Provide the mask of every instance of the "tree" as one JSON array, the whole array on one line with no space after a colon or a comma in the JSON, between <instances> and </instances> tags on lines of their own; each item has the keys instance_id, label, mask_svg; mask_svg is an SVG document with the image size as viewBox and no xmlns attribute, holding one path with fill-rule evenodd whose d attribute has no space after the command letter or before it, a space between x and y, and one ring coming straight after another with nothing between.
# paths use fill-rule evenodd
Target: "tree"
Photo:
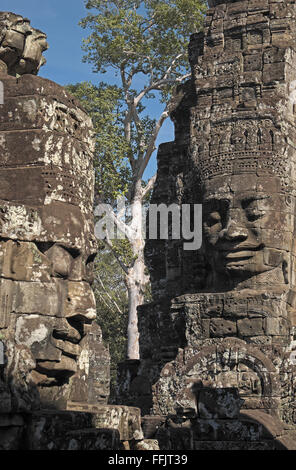
<instances>
[{"instance_id":1,"label":"tree","mask_svg":"<svg viewBox=\"0 0 296 470\"><path fill-rule=\"evenodd\" d=\"M106 236L105 243L112 251L123 271L128 292L128 336L127 359L139 359L137 315L137 306L143 303L145 288L149 279L146 272L144 260L144 238L140 229L142 218L142 207L155 182L155 175L145 182L144 174L156 146L156 140L162 125L176 105L174 93L175 87L186 80L190 75L188 70L187 47L190 34L200 30L206 1L200 0L147 0L143 1L119 0L110 1L102 0L88 0L85 7L91 12L81 22L82 27L91 29L91 34L84 42L85 60L93 64L93 71L97 73L113 73L115 86L103 85L85 90L91 102L90 106L94 110L94 102L100 104L94 115L96 123L97 137L97 161L98 193L97 202L114 202L116 196L123 195L129 203L132 226L124 222L118 212L114 211L109 215L118 227L126 236L126 240L113 240ZM150 102L161 104L163 108L156 119L148 114L146 109ZM99 115L105 105L106 109L103 118ZM109 101L104 104L101 101L109 95Z\"/></svg>"},{"instance_id":2,"label":"tree","mask_svg":"<svg viewBox=\"0 0 296 470\"><path fill-rule=\"evenodd\" d=\"M99 243L98 255L95 262L95 280L93 286L96 301L98 322L101 327L104 341L109 344L110 355L111 359L110 368L110 396L111 402L115 400L116 389L117 369L118 363L124 360L126 352L126 345L127 341L126 334L127 325L128 301L126 288L122 271L112 253L103 243Z\"/></svg>"}]
</instances>

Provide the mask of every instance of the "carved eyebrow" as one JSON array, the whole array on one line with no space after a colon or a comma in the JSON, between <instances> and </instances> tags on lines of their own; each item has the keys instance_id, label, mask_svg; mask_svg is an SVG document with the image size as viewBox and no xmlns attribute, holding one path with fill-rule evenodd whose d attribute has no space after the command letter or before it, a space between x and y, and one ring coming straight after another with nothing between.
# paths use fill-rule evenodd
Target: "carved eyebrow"
<instances>
[{"instance_id":1,"label":"carved eyebrow","mask_svg":"<svg viewBox=\"0 0 296 470\"><path fill-rule=\"evenodd\" d=\"M269 199L272 196L268 195L261 195L263 196L257 195L253 195L255 196L249 196L242 199L242 206L245 207L249 204L254 201L261 200Z\"/></svg>"},{"instance_id":2,"label":"carved eyebrow","mask_svg":"<svg viewBox=\"0 0 296 470\"><path fill-rule=\"evenodd\" d=\"M81 251L79 249L75 248L66 247L65 245L59 244L57 245L59 246L69 253L73 258L76 258L81 255Z\"/></svg>"},{"instance_id":3,"label":"carved eyebrow","mask_svg":"<svg viewBox=\"0 0 296 470\"><path fill-rule=\"evenodd\" d=\"M204 201L204 203L222 202L230 203L231 199L226 197L225 196L220 198L216 196L211 196L207 198Z\"/></svg>"}]
</instances>

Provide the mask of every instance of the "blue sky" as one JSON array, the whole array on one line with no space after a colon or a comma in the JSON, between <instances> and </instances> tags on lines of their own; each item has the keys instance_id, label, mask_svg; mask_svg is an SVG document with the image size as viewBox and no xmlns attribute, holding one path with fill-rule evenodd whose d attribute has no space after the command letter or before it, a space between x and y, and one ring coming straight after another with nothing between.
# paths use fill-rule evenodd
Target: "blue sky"
<instances>
[{"instance_id":1,"label":"blue sky","mask_svg":"<svg viewBox=\"0 0 296 470\"><path fill-rule=\"evenodd\" d=\"M102 80L106 81L108 77L92 73L92 66L86 63L82 63L83 52L81 48L83 38L87 37L87 31L82 29L78 24L81 18L85 17L88 13L84 5L84 0L1 0L1 10L14 12L30 19L32 26L37 28L46 33L48 38L49 48L45 53L47 64L41 68L39 75L54 81L62 85L84 81L90 81L95 84ZM161 132L157 143L173 140L174 136L173 127L170 121L167 120ZM148 167L144 176L148 178L156 171L156 159L154 155ZM157 107L150 111L155 113L155 117L161 112L161 108Z\"/></svg>"}]
</instances>

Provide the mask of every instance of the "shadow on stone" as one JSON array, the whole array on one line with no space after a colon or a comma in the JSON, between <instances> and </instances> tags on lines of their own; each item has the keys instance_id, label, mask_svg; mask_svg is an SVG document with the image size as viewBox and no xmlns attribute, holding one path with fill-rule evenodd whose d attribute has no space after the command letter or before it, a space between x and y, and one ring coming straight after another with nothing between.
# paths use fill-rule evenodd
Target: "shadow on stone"
<instances>
[{"instance_id":1,"label":"shadow on stone","mask_svg":"<svg viewBox=\"0 0 296 470\"><path fill-rule=\"evenodd\" d=\"M222 388L218 389L208 388L196 389L196 409L179 409L175 415L170 415L165 418L165 422L161 423L159 416L157 424L157 417L150 417L150 427L149 438L158 438L160 450L296 450L295 435L291 429L285 427L277 416L268 414L261 410L247 410L241 409L244 401L239 395L238 389L232 388ZM154 432L151 424L153 418L155 423ZM144 432L147 428L143 425Z\"/></svg>"}]
</instances>

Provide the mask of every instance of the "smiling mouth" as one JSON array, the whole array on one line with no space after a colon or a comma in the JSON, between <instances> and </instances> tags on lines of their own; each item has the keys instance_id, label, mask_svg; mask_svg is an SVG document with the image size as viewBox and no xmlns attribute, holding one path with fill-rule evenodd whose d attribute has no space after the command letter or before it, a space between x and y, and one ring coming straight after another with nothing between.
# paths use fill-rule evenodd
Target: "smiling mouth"
<instances>
[{"instance_id":1,"label":"smiling mouth","mask_svg":"<svg viewBox=\"0 0 296 470\"><path fill-rule=\"evenodd\" d=\"M244 263L252 258L260 251L264 248L264 244L259 244L261 245L249 247L251 246L241 246L235 249L229 250L222 250L227 266L228 265L244 264Z\"/></svg>"},{"instance_id":2,"label":"smiling mouth","mask_svg":"<svg viewBox=\"0 0 296 470\"><path fill-rule=\"evenodd\" d=\"M248 263L249 261L253 256L248 256L250 257L240 257L228 260L226 260L226 266L229 267L242 266Z\"/></svg>"},{"instance_id":3,"label":"smiling mouth","mask_svg":"<svg viewBox=\"0 0 296 470\"><path fill-rule=\"evenodd\" d=\"M77 362L81 352L81 348L79 345L67 340L60 340L52 337L51 341L52 345L61 351L61 357L58 359L40 359L36 361L36 371L43 376L42 381L42 385L46 386L61 385L67 382L69 378L77 372L78 363Z\"/></svg>"},{"instance_id":4,"label":"smiling mouth","mask_svg":"<svg viewBox=\"0 0 296 470\"><path fill-rule=\"evenodd\" d=\"M228 260L244 259L248 259L254 256L254 255L258 252L245 250L246 251L241 251L233 253L229 253L224 257Z\"/></svg>"},{"instance_id":5,"label":"smiling mouth","mask_svg":"<svg viewBox=\"0 0 296 470\"><path fill-rule=\"evenodd\" d=\"M77 362L74 358L67 355L62 354L60 361L50 361L40 360L36 361L36 371L41 377L40 381L40 385L47 386L62 385L68 382L69 378L77 372Z\"/></svg>"}]
</instances>

